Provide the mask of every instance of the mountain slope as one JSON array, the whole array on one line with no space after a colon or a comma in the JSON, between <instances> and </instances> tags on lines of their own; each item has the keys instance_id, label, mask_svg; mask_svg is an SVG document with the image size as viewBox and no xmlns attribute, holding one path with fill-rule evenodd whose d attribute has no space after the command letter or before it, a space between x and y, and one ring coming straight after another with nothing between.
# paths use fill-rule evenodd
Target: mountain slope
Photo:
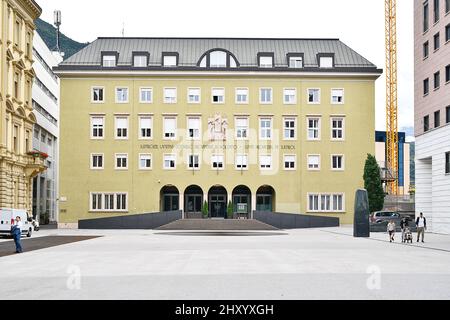
<instances>
[{"instance_id":1,"label":"mountain slope","mask_svg":"<svg viewBox=\"0 0 450 320\"><path fill-rule=\"evenodd\" d=\"M52 25L38 18L35 22L37 31L44 41L50 50L53 50L56 46L56 28ZM80 43L75 41L61 33L60 34L60 43L61 51L65 53L64 59L68 58L79 51L85 47L89 43Z\"/></svg>"}]
</instances>

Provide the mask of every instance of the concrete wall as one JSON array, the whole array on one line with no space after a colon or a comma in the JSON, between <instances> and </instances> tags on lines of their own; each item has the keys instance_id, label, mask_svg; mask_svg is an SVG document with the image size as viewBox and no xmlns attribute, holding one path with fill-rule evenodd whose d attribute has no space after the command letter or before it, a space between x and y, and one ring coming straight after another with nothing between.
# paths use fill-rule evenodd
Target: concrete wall
<instances>
[{"instance_id":1,"label":"concrete wall","mask_svg":"<svg viewBox=\"0 0 450 320\"><path fill-rule=\"evenodd\" d=\"M314 216L294 214L255 211L253 214L254 219L265 223L280 229L292 229L311 228L340 227L339 218L327 217Z\"/></svg>"}]
</instances>

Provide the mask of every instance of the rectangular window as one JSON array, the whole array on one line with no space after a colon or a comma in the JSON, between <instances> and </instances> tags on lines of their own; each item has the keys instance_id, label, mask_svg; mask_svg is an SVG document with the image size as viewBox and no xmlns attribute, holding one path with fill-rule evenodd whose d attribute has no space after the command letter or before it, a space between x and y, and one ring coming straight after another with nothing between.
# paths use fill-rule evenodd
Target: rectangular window
<instances>
[{"instance_id":1,"label":"rectangular window","mask_svg":"<svg viewBox=\"0 0 450 320\"><path fill-rule=\"evenodd\" d=\"M439 89L440 85L440 73L439 71L435 73L434 76L434 87L435 91L437 89Z\"/></svg>"},{"instance_id":2,"label":"rectangular window","mask_svg":"<svg viewBox=\"0 0 450 320\"><path fill-rule=\"evenodd\" d=\"M199 88L188 88L188 103L193 104L199 104L201 101L201 89Z\"/></svg>"},{"instance_id":3,"label":"rectangular window","mask_svg":"<svg viewBox=\"0 0 450 320\"><path fill-rule=\"evenodd\" d=\"M320 140L320 118L308 118L307 121L307 134L308 140Z\"/></svg>"},{"instance_id":4,"label":"rectangular window","mask_svg":"<svg viewBox=\"0 0 450 320\"><path fill-rule=\"evenodd\" d=\"M331 136L332 140L344 140L345 137L344 132L344 119L342 118L332 118L331 121L332 131Z\"/></svg>"},{"instance_id":5,"label":"rectangular window","mask_svg":"<svg viewBox=\"0 0 450 320\"><path fill-rule=\"evenodd\" d=\"M333 68L333 57L320 57L319 66L321 68Z\"/></svg>"},{"instance_id":6,"label":"rectangular window","mask_svg":"<svg viewBox=\"0 0 450 320\"><path fill-rule=\"evenodd\" d=\"M450 152L446 152L445 157L445 172L446 174L450 174Z\"/></svg>"},{"instance_id":7,"label":"rectangular window","mask_svg":"<svg viewBox=\"0 0 450 320\"><path fill-rule=\"evenodd\" d=\"M450 12L450 0L445 0L445 12L448 13Z\"/></svg>"},{"instance_id":8,"label":"rectangular window","mask_svg":"<svg viewBox=\"0 0 450 320\"><path fill-rule=\"evenodd\" d=\"M249 123L249 119L247 118L236 118L235 121L236 139L240 140L244 140L248 138Z\"/></svg>"},{"instance_id":9,"label":"rectangular window","mask_svg":"<svg viewBox=\"0 0 450 320\"><path fill-rule=\"evenodd\" d=\"M150 170L152 167L152 155L150 154L140 154L139 157L139 169L142 170Z\"/></svg>"},{"instance_id":10,"label":"rectangular window","mask_svg":"<svg viewBox=\"0 0 450 320\"><path fill-rule=\"evenodd\" d=\"M236 104L248 104L249 102L249 98L248 89L244 88L237 88L235 92L236 96L235 100Z\"/></svg>"},{"instance_id":11,"label":"rectangular window","mask_svg":"<svg viewBox=\"0 0 450 320\"><path fill-rule=\"evenodd\" d=\"M153 121L152 117L145 116L141 116L140 118L139 116L139 138L142 139L151 139L152 137L152 127Z\"/></svg>"},{"instance_id":12,"label":"rectangular window","mask_svg":"<svg viewBox=\"0 0 450 320\"><path fill-rule=\"evenodd\" d=\"M428 95L429 93L429 78L428 78L424 80L423 83L423 93L424 95Z\"/></svg>"},{"instance_id":13,"label":"rectangular window","mask_svg":"<svg viewBox=\"0 0 450 320\"><path fill-rule=\"evenodd\" d=\"M128 103L128 88L116 88L116 103Z\"/></svg>"},{"instance_id":14,"label":"rectangular window","mask_svg":"<svg viewBox=\"0 0 450 320\"><path fill-rule=\"evenodd\" d=\"M212 103L217 104L223 104L225 101L225 89L221 88L213 88L212 91Z\"/></svg>"},{"instance_id":15,"label":"rectangular window","mask_svg":"<svg viewBox=\"0 0 450 320\"><path fill-rule=\"evenodd\" d=\"M94 139L103 139L104 137L104 117L91 117L91 138Z\"/></svg>"},{"instance_id":16,"label":"rectangular window","mask_svg":"<svg viewBox=\"0 0 450 320\"><path fill-rule=\"evenodd\" d=\"M116 160L116 164L115 169L120 170L124 170L128 169L128 154L116 154L115 156Z\"/></svg>"},{"instance_id":17,"label":"rectangular window","mask_svg":"<svg viewBox=\"0 0 450 320\"><path fill-rule=\"evenodd\" d=\"M215 52L211 52L209 56L210 60L209 65L211 68L226 68L227 66L227 53L223 51L213 51Z\"/></svg>"},{"instance_id":18,"label":"rectangular window","mask_svg":"<svg viewBox=\"0 0 450 320\"><path fill-rule=\"evenodd\" d=\"M236 169L239 170L244 170L248 168L248 156L246 155L236 155Z\"/></svg>"},{"instance_id":19,"label":"rectangular window","mask_svg":"<svg viewBox=\"0 0 450 320\"><path fill-rule=\"evenodd\" d=\"M446 123L450 123L450 106L447 106L446 109Z\"/></svg>"},{"instance_id":20,"label":"rectangular window","mask_svg":"<svg viewBox=\"0 0 450 320\"><path fill-rule=\"evenodd\" d=\"M174 154L168 154L164 155L164 169L167 170L175 170L176 168L176 155Z\"/></svg>"},{"instance_id":21,"label":"rectangular window","mask_svg":"<svg viewBox=\"0 0 450 320\"><path fill-rule=\"evenodd\" d=\"M194 140L198 140L200 139L201 125L201 119L198 117L189 117L188 120L188 134L189 138Z\"/></svg>"},{"instance_id":22,"label":"rectangular window","mask_svg":"<svg viewBox=\"0 0 450 320\"><path fill-rule=\"evenodd\" d=\"M423 32L424 32L428 31L429 27L429 6L428 2L425 2L423 6Z\"/></svg>"},{"instance_id":23,"label":"rectangular window","mask_svg":"<svg viewBox=\"0 0 450 320\"><path fill-rule=\"evenodd\" d=\"M195 154L191 155L188 155L188 168L191 169L199 169L200 167L200 159L199 155Z\"/></svg>"},{"instance_id":24,"label":"rectangular window","mask_svg":"<svg viewBox=\"0 0 450 320\"><path fill-rule=\"evenodd\" d=\"M312 212L317 211L319 211L319 197L321 197L317 194L309 194L308 199L308 210Z\"/></svg>"},{"instance_id":25,"label":"rectangular window","mask_svg":"<svg viewBox=\"0 0 450 320\"><path fill-rule=\"evenodd\" d=\"M295 89L284 89L283 100L284 104L296 104L297 102L297 90Z\"/></svg>"},{"instance_id":26,"label":"rectangular window","mask_svg":"<svg viewBox=\"0 0 450 320\"><path fill-rule=\"evenodd\" d=\"M271 56L260 56L259 61L259 66L262 68L272 68L273 66L273 57Z\"/></svg>"},{"instance_id":27,"label":"rectangular window","mask_svg":"<svg viewBox=\"0 0 450 320\"><path fill-rule=\"evenodd\" d=\"M163 119L164 129L164 138L167 139L171 139L171 140L176 138L176 131L177 121L175 117L166 117Z\"/></svg>"},{"instance_id":28,"label":"rectangular window","mask_svg":"<svg viewBox=\"0 0 450 320\"><path fill-rule=\"evenodd\" d=\"M113 211L115 207L114 205L115 203L114 199L115 195L113 194L104 194L104 201L105 205L104 207L105 211Z\"/></svg>"},{"instance_id":29,"label":"rectangular window","mask_svg":"<svg viewBox=\"0 0 450 320\"><path fill-rule=\"evenodd\" d=\"M135 54L133 63L134 67L147 67L148 65L148 57L145 55L136 55Z\"/></svg>"},{"instance_id":30,"label":"rectangular window","mask_svg":"<svg viewBox=\"0 0 450 320\"><path fill-rule=\"evenodd\" d=\"M173 55L165 55L163 59L163 66L166 67L176 67L177 65L177 56Z\"/></svg>"},{"instance_id":31,"label":"rectangular window","mask_svg":"<svg viewBox=\"0 0 450 320\"><path fill-rule=\"evenodd\" d=\"M104 167L103 158L104 158L103 154L92 154L91 157L91 169L103 169Z\"/></svg>"},{"instance_id":32,"label":"rectangular window","mask_svg":"<svg viewBox=\"0 0 450 320\"><path fill-rule=\"evenodd\" d=\"M289 67L292 68L303 68L303 58L300 56L296 57L290 57L289 60Z\"/></svg>"},{"instance_id":33,"label":"rectangular window","mask_svg":"<svg viewBox=\"0 0 450 320\"><path fill-rule=\"evenodd\" d=\"M114 55L105 55L104 54L102 63L103 67L115 67L117 62L116 61L116 56Z\"/></svg>"},{"instance_id":34,"label":"rectangular window","mask_svg":"<svg viewBox=\"0 0 450 320\"><path fill-rule=\"evenodd\" d=\"M14 41L16 46L20 47L21 37L21 25L20 21L16 20L15 24L14 37Z\"/></svg>"},{"instance_id":35,"label":"rectangular window","mask_svg":"<svg viewBox=\"0 0 450 320\"><path fill-rule=\"evenodd\" d=\"M313 212L344 212L344 194L308 194L308 211Z\"/></svg>"},{"instance_id":36,"label":"rectangular window","mask_svg":"<svg viewBox=\"0 0 450 320\"><path fill-rule=\"evenodd\" d=\"M102 87L93 87L92 90L92 94L91 101L94 103L100 103L104 102L104 88Z\"/></svg>"},{"instance_id":37,"label":"rectangular window","mask_svg":"<svg viewBox=\"0 0 450 320\"><path fill-rule=\"evenodd\" d=\"M211 160L212 169L219 170L223 169L224 167L224 156L222 155L212 155Z\"/></svg>"},{"instance_id":38,"label":"rectangular window","mask_svg":"<svg viewBox=\"0 0 450 320\"><path fill-rule=\"evenodd\" d=\"M164 88L164 103L167 104L175 104L177 101L177 89L175 88Z\"/></svg>"},{"instance_id":39,"label":"rectangular window","mask_svg":"<svg viewBox=\"0 0 450 320\"><path fill-rule=\"evenodd\" d=\"M260 119L260 139L263 140L271 140L272 138L272 119L268 118L264 118Z\"/></svg>"},{"instance_id":40,"label":"rectangular window","mask_svg":"<svg viewBox=\"0 0 450 320\"><path fill-rule=\"evenodd\" d=\"M308 104L320 104L320 89L308 89L308 93L307 91L308 97Z\"/></svg>"},{"instance_id":41,"label":"rectangular window","mask_svg":"<svg viewBox=\"0 0 450 320\"><path fill-rule=\"evenodd\" d=\"M424 117L424 132L426 132L430 130L430 126L429 117L428 115Z\"/></svg>"},{"instance_id":42,"label":"rectangular window","mask_svg":"<svg viewBox=\"0 0 450 320\"><path fill-rule=\"evenodd\" d=\"M103 211L107 212L122 211L127 211L128 206L127 201L127 193L90 193L90 211Z\"/></svg>"},{"instance_id":43,"label":"rectangular window","mask_svg":"<svg viewBox=\"0 0 450 320\"><path fill-rule=\"evenodd\" d=\"M334 104L343 104L344 102L344 90L342 89L332 89L331 92L331 103Z\"/></svg>"},{"instance_id":44,"label":"rectangular window","mask_svg":"<svg viewBox=\"0 0 450 320\"><path fill-rule=\"evenodd\" d=\"M116 194L116 210L119 211L126 211L128 206L127 205L127 194L123 193L121 194Z\"/></svg>"},{"instance_id":45,"label":"rectangular window","mask_svg":"<svg viewBox=\"0 0 450 320\"><path fill-rule=\"evenodd\" d=\"M429 41L426 41L423 45L423 57L424 59L428 57L429 55Z\"/></svg>"},{"instance_id":46,"label":"rectangular window","mask_svg":"<svg viewBox=\"0 0 450 320\"><path fill-rule=\"evenodd\" d=\"M434 13L433 11L434 15L434 23L437 23L439 20L440 16L439 12L440 8L440 0L434 0Z\"/></svg>"},{"instance_id":47,"label":"rectangular window","mask_svg":"<svg viewBox=\"0 0 450 320\"><path fill-rule=\"evenodd\" d=\"M327 194L322 194L320 197L320 210L323 212L331 211L331 195Z\"/></svg>"},{"instance_id":48,"label":"rectangular window","mask_svg":"<svg viewBox=\"0 0 450 320\"><path fill-rule=\"evenodd\" d=\"M16 125L14 125L13 132L13 150L16 154L19 153L19 127Z\"/></svg>"},{"instance_id":49,"label":"rectangular window","mask_svg":"<svg viewBox=\"0 0 450 320\"><path fill-rule=\"evenodd\" d=\"M438 31L438 33L434 35L433 40L434 38L434 49L435 51L439 49L440 47L440 34Z\"/></svg>"},{"instance_id":50,"label":"rectangular window","mask_svg":"<svg viewBox=\"0 0 450 320\"><path fill-rule=\"evenodd\" d=\"M448 24L445 28L445 40L446 42L450 41L450 24Z\"/></svg>"},{"instance_id":51,"label":"rectangular window","mask_svg":"<svg viewBox=\"0 0 450 320\"><path fill-rule=\"evenodd\" d=\"M308 170L320 170L320 155L308 155Z\"/></svg>"},{"instance_id":52,"label":"rectangular window","mask_svg":"<svg viewBox=\"0 0 450 320\"><path fill-rule=\"evenodd\" d=\"M261 155L259 159L260 161L260 169L263 170L270 170L272 167L272 156L270 155Z\"/></svg>"},{"instance_id":53,"label":"rectangular window","mask_svg":"<svg viewBox=\"0 0 450 320\"><path fill-rule=\"evenodd\" d=\"M434 114L434 128L436 128L440 127L440 111L436 111Z\"/></svg>"},{"instance_id":54,"label":"rectangular window","mask_svg":"<svg viewBox=\"0 0 450 320\"><path fill-rule=\"evenodd\" d=\"M333 211L337 212L341 212L344 211L344 207L343 200L344 196L341 194L337 194L333 195Z\"/></svg>"},{"instance_id":55,"label":"rectangular window","mask_svg":"<svg viewBox=\"0 0 450 320\"><path fill-rule=\"evenodd\" d=\"M296 156L294 155L284 155L284 169L287 170L295 170L296 168Z\"/></svg>"},{"instance_id":56,"label":"rectangular window","mask_svg":"<svg viewBox=\"0 0 450 320\"><path fill-rule=\"evenodd\" d=\"M140 88L140 103L152 103L153 101L153 89L151 88Z\"/></svg>"},{"instance_id":57,"label":"rectangular window","mask_svg":"<svg viewBox=\"0 0 450 320\"><path fill-rule=\"evenodd\" d=\"M271 104L273 100L272 99L272 88L260 88L260 103L263 104Z\"/></svg>"},{"instance_id":58,"label":"rectangular window","mask_svg":"<svg viewBox=\"0 0 450 320\"><path fill-rule=\"evenodd\" d=\"M284 126L284 140L295 140L296 138L296 118L284 118L283 122Z\"/></svg>"},{"instance_id":59,"label":"rectangular window","mask_svg":"<svg viewBox=\"0 0 450 320\"><path fill-rule=\"evenodd\" d=\"M344 170L344 156L342 155L332 155L332 159L331 157L332 163L332 170Z\"/></svg>"},{"instance_id":60,"label":"rectangular window","mask_svg":"<svg viewBox=\"0 0 450 320\"><path fill-rule=\"evenodd\" d=\"M447 65L445 69L446 75L446 83L449 83L450 81L450 65Z\"/></svg>"},{"instance_id":61,"label":"rectangular window","mask_svg":"<svg viewBox=\"0 0 450 320\"><path fill-rule=\"evenodd\" d=\"M102 202L103 195L99 193L91 193L91 210L94 211L98 211L103 209Z\"/></svg>"},{"instance_id":62,"label":"rectangular window","mask_svg":"<svg viewBox=\"0 0 450 320\"><path fill-rule=\"evenodd\" d=\"M116 139L128 139L128 117L116 117L115 119L116 135Z\"/></svg>"}]
</instances>

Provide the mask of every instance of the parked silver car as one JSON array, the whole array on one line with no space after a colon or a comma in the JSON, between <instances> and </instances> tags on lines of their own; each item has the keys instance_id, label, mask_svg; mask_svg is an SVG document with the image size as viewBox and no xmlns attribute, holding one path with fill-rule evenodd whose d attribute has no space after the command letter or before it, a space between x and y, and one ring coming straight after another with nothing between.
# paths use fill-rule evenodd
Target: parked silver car
<instances>
[{"instance_id":1,"label":"parked silver car","mask_svg":"<svg viewBox=\"0 0 450 320\"><path fill-rule=\"evenodd\" d=\"M372 215L370 217L370 222L373 223L381 223L387 221L393 220L397 223L400 219L401 218L399 213L392 211L379 211L372 213Z\"/></svg>"}]
</instances>

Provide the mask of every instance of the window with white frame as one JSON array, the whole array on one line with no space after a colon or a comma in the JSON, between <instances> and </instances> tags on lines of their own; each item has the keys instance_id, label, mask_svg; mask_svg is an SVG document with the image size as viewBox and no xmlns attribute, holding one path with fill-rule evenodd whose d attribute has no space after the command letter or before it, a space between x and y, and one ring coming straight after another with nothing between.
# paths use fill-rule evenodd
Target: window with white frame
<instances>
[{"instance_id":1,"label":"window with white frame","mask_svg":"<svg viewBox=\"0 0 450 320\"><path fill-rule=\"evenodd\" d=\"M117 63L116 59L117 61L116 55L105 55L104 54L102 63L103 67L115 67Z\"/></svg>"},{"instance_id":2,"label":"window with white frame","mask_svg":"<svg viewBox=\"0 0 450 320\"><path fill-rule=\"evenodd\" d=\"M200 156L197 154L192 154L188 155L188 168L191 169L198 170L200 167Z\"/></svg>"},{"instance_id":3,"label":"window with white frame","mask_svg":"<svg viewBox=\"0 0 450 320\"><path fill-rule=\"evenodd\" d=\"M236 155L236 169L241 170L247 169L248 167L248 156L246 155L245 155L240 154Z\"/></svg>"},{"instance_id":4,"label":"window with white frame","mask_svg":"<svg viewBox=\"0 0 450 320\"><path fill-rule=\"evenodd\" d=\"M129 120L128 117L124 116L118 116L116 117L115 117L116 137L116 139L128 139L128 124Z\"/></svg>"},{"instance_id":5,"label":"window with white frame","mask_svg":"<svg viewBox=\"0 0 450 320\"><path fill-rule=\"evenodd\" d=\"M321 124L320 118L308 118L307 121L307 134L308 140L320 140L320 122Z\"/></svg>"},{"instance_id":6,"label":"window with white frame","mask_svg":"<svg viewBox=\"0 0 450 320\"><path fill-rule=\"evenodd\" d=\"M308 199L308 210L313 212L314 211L319 211L319 207L320 195L318 194L309 194Z\"/></svg>"},{"instance_id":7,"label":"window with white frame","mask_svg":"<svg viewBox=\"0 0 450 320\"><path fill-rule=\"evenodd\" d=\"M213 88L212 91L212 103L219 104L221 104L225 102L225 89L223 88Z\"/></svg>"},{"instance_id":8,"label":"window with white frame","mask_svg":"<svg viewBox=\"0 0 450 320\"><path fill-rule=\"evenodd\" d=\"M188 103L193 104L197 104L201 102L201 89L199 88L188 88Z\"/></svg>"},{"instance_id":9,"label":"window with white frame","mask_svg":"<svg viewBox=\"0 0 450 320\"><path fill-rule=\"evenodd\" d=\"M140 154L139 157L139 169L142 170L150 170L152 167L152 155L150 154Z\"/></svg>"},{"instance_id":10,"label":"window with white frame","mask_svg":"<svg viewBox=\"0 0 450 320\"><path fill-rule=\"evenodd\" d=\"M236 94L236 104L248 104L249 102L249 90L245 88L237 88L235 92Z\"/></svg>"},{"instance_id":11,"label":"window with white frame","mask_svg":"<svg viewBox=\"0 0 450 320\"><path fill-rule=\"evenodd\" d=\"M128 169L128 154L117 154L115 155L116 163L115 169L122 170Z\"/></svg>"},{"instance_id":12,"label":"window with white frame","mask_svg":"<svg viewBox=\"0 0 450 320\"><path fill-rule=\"evenodd\" d=\"M103 103L104 101L104 88L102 87L93 87L92 90L92 94L91 101L94 103Z\"/></svg>"},{"instance_id":13,"label":"window with white frame","mask_svg":"<svg viewBox=\"0 0 450 320\"><path fill-rule=\"evenodd\" d=\"M217 51L219 50L211 52L210 51L209 57L210 55L210 67L213 68L223 68L227 67L227 53L223 51Z\"/></svg>"},{"instance_id":14,"label":"window with white frame","mask_svg":"<svg viewBox=\"0 0 450 320\"><path fill-rule=\"evenodd\" d=\"M152 128L153 120L151 116L140 116L139 119L139 138L142 139L151 139L152 137Z\"/></svg>"},{"instance_id":15,"label":"window with white frame","mask_svg":"<svg viewBox=\"0 0 450 320\"><path fill-rule=\"evenodd\" d=\"M333 197L333 208L332 206L333 211L337 212L341 212L344 211L344 195L342 194L334 194Z\"/></svg>"},{"instance_id":16,"label":"window with white frame","mask_svg":"<svg viewBox=\"0 0 450 320\"><path fill-rule=\"evenodd\" d=\"M200 139L201 125L201 119L198 117L188 117L187 123L188 127L188 137L191 139L195 140L199 140Z\"/></svg>"},{"instance_id":17,"label":"window with white frame","mask_svg":"<svg viewBox=\"0 0 450 320\"><path fill-rule=\"evenodd\" d=\"M211 158L211 163L212 169L217 170L222 170L224 167L224 155L212 155Z\"/></svg>"},{"instance_id":18,"label":"window with white frame","mask_svg":"<svg viewBox=\"0 0 450 320\"><path fill-rule=\"evenodd\" d=\"M296 155L284 155L284 169L287 170L295 170L296 168Z\"/></svg>"},{"instance_id":19,"label":"window with white frame","mask_svg":"<svg viewBox=\"0 0 450 320\"><path fill-rule=\"evenodd\" d=\"M94 139L103 139L104 137L104 117L97 116L93 116L92 118L91 116L91 138Z\"/></svg>"},{"instance_id":20,"label":"window with white frame","mask_svg":"<svg viewBox=\"0 0 450 320\"><path fill-rule=\"evenodd\" d=\"M90 193L90 211L99 211L106 212L121 211L123 212L128 210L127 195L126 193L96 193L92 192L94 193Z\"/></svg>"},{"instance_id":21,"label":"window with white frame","mask_svg":"<svg viewBox=\"0 0 450 320\"><path fill-rule=\"evenodd\" d=\"M320 197L320 211L324 211L323 212L327 211L331 211L331 195L329 194L321 194Z\"/></svg>"},{"instance_id":22,"label":"window with white frame","mask_svg":"<svg viewBox=\"0 0 450 320\"><path fill-rule=\"evenodd\" d=\"M163 66L166 67L176 67L177 65L177 56L175 55L165 55L163 58Z\"/></svg>"},{"instance_id":23,"label":"window with white frame","mask_svg":"<svg viewBox=\"0 0 450 320\"><path fill-rule=\"evenodd\" d=\"M307 195L308 201L308 212L345 212L344 203L344 194L338 193L334 193L326 194L328 193L320 194L321 193L314 194L312 193Z\"/></svg>"},{"instance_id":24,"label":"window with white frame","mask_svg":"<svg viewBox=\"0 0 450 320\"><path fill-rule=\"evenodd\" d=\"M345 137L344 132L344 118L333 118L331 119L332 135L332 140L344 140Z\"/></svg>"},{"instance_id":25,"label":"window with white frame","mask_svg":"<svg viewBox=\"0 0 450 320\"><path fill-rule=\"evenodd\" d=\"M175 104L177 101L177 89L175 88L164 88L164 103L167 104Z\"/></svg>"},{"instance_id":26,"label":"window with white frame","mask_svg":"<svg viewBox=\"0 0 450 320\"><path fill-rule=\"evenodd\" d=\"M320 89L314 88L312 89L308 89L308 104L320 104Z\"/></svg>"},{"instance_id":27,"label":"window with white frame","mask_svg":"<svg viewBox=\"0 0 450 320\"><path fill-rule=\"evenodd\" d=\"M102 196L104 196L104 207L105 211L113 211L115 208L115 194L111 193L106 193Z\"/></svg>"},{"instance_id":28,"label":"window with white frame","mask_svg":"<svg viewBox=\"0 0 450 320\"><path fill-rule=\"evenodd\" d=\"M332 89L331 92L331 103L334 104L343 104L344 102L344 90L342 89Z\"/></svg>"},{"instance_id":29,"label":"window with white frame","mask_svg":"<svg viewBox=\"0 0 450 320\"><path fill-rule=\"evenodd\" d=\"M273 100L272 97L272 88L260 88L260 103L263 104L271 104Z\"/></svg>"},{"instance_id":30,"label":"window with white frame","mask_svg":"<svg viewBox=\"0 0 450 320\"><path fill-rule=\"evenodd\" d=\"M296 138L296 118L285 118L283 119L284 129L284 140L295 140Z\"/></svg>"},{"instance_id":31,"label":"window with white frame","mask_svg":"<svg viewBox=\"0 0 450 320\"><path fill-rule=\"evenodd\" d=\"M308 169L311 170L320 170L320 155L308 155Z\"/></svg>"},{"instance_id":32,"label":"window with white frame","mask_svg":"<svg viewBox=\"0 0 450 320\"><path fill-rule=\"evenodd\" d=\"M260 161L260 169L263 170L270 170L272 167L272 156L270 155L260 155L259 159Z\"/></svg>"},{"instance_id":33,"label":"window with white frame","mask_svg":"<svg viewBox=\"0 0 450 320\"><path fill-rule=\"evenodd\" d=\"M332 155L331 158L332 166L332 170L344 170L344 156L342 155Z\"/></svg>"},{"instance_id":34,"label":"window with white frame","mask_svg":"<svg viewBox=\"0 0 450 320\"><path fill-rule=\"evenodd\" d=\"M128 206L127 203L127 194L125 193L117 193L116 196L116 208L114 208L118 211L126 211Z\"/></svg>"},{"instance_id":35,"label":"window with white frame","mask_svg":"<svg viewBox=\"0 0 450 320\"><path fill-rule=\"evenodd\" d=\"M94 170L102 169L104 168L104 164L103 159L104 161L104 155L102 154L91 154L91 169L96 169Z\"/></svg>"},{"instance_id":36,"label":"window with white frame","mask_svg":"<svg viewBox=\"0 0 450 320\"><path fill-rule=\"evenodd\" d=\"M124 87L118 87L120 88L116 88L116 103L128 103L129 97L129 95L128 88Z\"/></svg>"},{"instance_id":37,"label":"window with white frame","mask_svg":"<svg viewBox=\"0 0 450 320\"><path fill-rule=\"evenodd\" d=\"M284 95L283 93L284 100L284 104L296 104L297 102L297 90L292 88L288 89L284 89Z\"/></svg>"},{"instance_id":38,"label":"window with white frame","mask_svg":"<svg viewBox=\"0 0 450 320\"><path fill-rule=\"evenodd\" d=\"M148 65L148 57L145 55L135 55L133 61L133 66L136 67L147 67Z\"/></svg>"},{"instance_id":39,"label":"window with white frame","mask_svg":"<svg viewBox=\"0 0 450 320\"><path fill-rule=\"evenodd\" d=\"M272 119L270 118L261 118L260 121L260 139L263 140L271 140L272 138Z\"/></svg>"},{"instance_id":40,"label":"window with white frame","mask_svg":"<svg viewBox=\"0 0 450 320\"><path fill-rule=\"evenodd\" d=\"M303 68L303 60L302 56L294 56L289 58L289 67L292 68Z\"/></svg>"},{"instance_id":41,"label":"window with white frame","mask_svg":"<svg viewBox=\"0 0 450 320\"><path fill-rule=\"evenodd\" d=\"M153 89L151 88L140 88L140 103L152 103L153 101Z\"/></svg>"},{"instance_id":42,"label":"window with white frame","mask_svg":"<svg viewBox=\"0 0 450 320\"><path fill-rule=\"evenodd\" d=\"M167 154L165 155L164 156L164 162L163 160L164 165L164 169L168 170L172 170L176 169L176 155L174 154Z\"/></svg>"},{"instance_id":43,"label":"window with white frame","mask_svg":"<svg viewBox=\"0 0 450 320\"><path fill-rule=\"evenodd\" d=\"M99 211L103 209L103 194L99 193L91 193L91 202L90 200L91 206L90 206L91 211Z\"/></svg>"},{"instance_id":44,"label":"window with white frame","mask_svg":"<svg viewBox=\"0 0 450 320\"><path fill-rule=\"evenodd\" d=\"M236 135L236 139L240 139L244 140L248 138L249 123L249 119L247 117L243 117L241 118L237 118L235 119Z\"/></svg>"},{"instance_id":45,"label":"window with white frame","mask_svg":"<svg viewBox=\"0 0 450 320\"><path fill-rule=\"evenodd\" d=\"M175 139L176 137L176 133L177 121L176 117L164 117L163 121L164 131L164 139Z\"/></svg>"},{"instance_id":46,"label":"window with white frame","mask_svg":"<svg viewBox=\"0 0 450 320\"><path fill-rule=\"evenodd\" d=\"M273 57L271 56L260 56L259 59L259 66L262 68L272 68L274 63L273 62Z\"/></svg>"},{"instance_id":47,"label":"window with white frame","mask_svg":"<svg viewBox=\"0 0 450 320\"><path fill-rule=\"evenodd\" d=\"M319 67L322 68L333 68L333 57L320 57L319 62Z\"/></svg>"}]
</instances>

